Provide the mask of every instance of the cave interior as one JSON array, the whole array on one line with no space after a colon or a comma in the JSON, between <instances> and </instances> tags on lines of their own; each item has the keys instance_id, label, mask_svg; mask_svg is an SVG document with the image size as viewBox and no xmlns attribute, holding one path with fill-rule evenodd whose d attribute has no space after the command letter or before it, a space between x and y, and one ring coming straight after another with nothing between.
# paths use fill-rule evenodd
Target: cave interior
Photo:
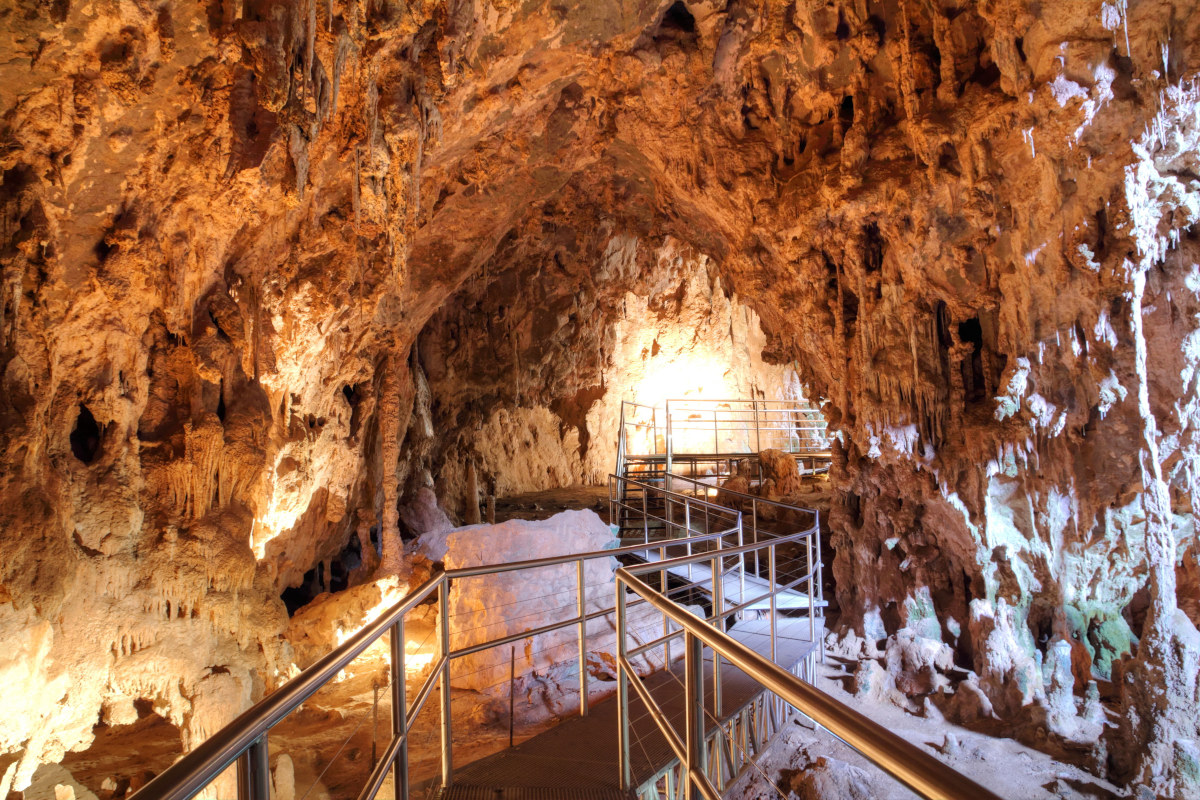
<instances>
[{"instance_id":1,"label":"cave interior","mask_svg":"<svg viewBox=\"0 0 1200 800\"><path fill-rule=\"evenodd\" d=\"M819 512L825 608L819 687L928 743L925 750L1003 797L1182 798L1200 796L1200 493L1200 19L1191 0L526 0L16 0L0 10L0 201L0 687L0 800L118 800L135 791L443 569L610 547L610 488L628 401L662 409L668 399L803 403L829 454L734 487ZM355 796L388 739L386 656L380 644L298 711L270 753L272 798ZM575 713L566 663L529 649L511 679L456 678L464 693L452 708L467 760L507 746L510 694L520 694L517 729L528 737ZM788 729L762 785L734 784L725 796L893 797L885 775ZM548 578L459 589L457 612L514 631L496 592L532 598ZM413 610L405 645L414 686L431 668L440 612L432 599ZM413 772L435 772L437 722L429 710L414 732ZM586 662L600 697L613 694L612 650ZM510 656L497 651L475 671L507 671ZM237 784L230 770L211 789L216 798ZM707 491L738 479L734 464Z\"/></svg>"}]
</instances>

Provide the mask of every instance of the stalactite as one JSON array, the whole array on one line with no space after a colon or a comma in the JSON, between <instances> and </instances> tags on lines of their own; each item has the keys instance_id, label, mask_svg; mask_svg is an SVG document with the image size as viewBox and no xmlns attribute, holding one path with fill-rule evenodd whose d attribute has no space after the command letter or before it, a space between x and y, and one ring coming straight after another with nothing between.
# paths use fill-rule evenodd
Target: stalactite
<instances>
[{"instance_id":1,"label":"stalactite","mask_svg":"<svg viewBox=\"0 0 1200 800\"><path fill-rule=\"evenodd\" d=\"M914 122L919 114L919 109L913 73L914 69L911 48L911 27L907 0L900 0L899 7L901 25L900 48L900 60L896 67L901 98L907 119ZM910 134L913 138L914 146L917 146L915 129L910 128Z\"/></svg>"},{"instance_id":2,"label":"stalactite","mask_svg":"<svg viewBox=\"0 0 1200 800\"><path fill-rule=\"evenodd\" d=\"M1138 453L1143 485L1142 502L1146 517L1146 559L1148 571L1149 606L1136 657L1122 672L1121 694L1125 707L1120 729L1129 750L1121 753L1117 762L1140 783L1164 786L1164 781L1185 781L1186 760L1178 758L1175 739L1182 734L1179 724L1160 728L1162 722L1184 716L1196 731L1196 722L1188 700L1194 701L1197 669L1200 665L1200 654L1193 649L1200 637L1194 626L1178 609L1176 594L1176 544L1172 526L1169 490L1163 478L1159 452L1157 423L1150 402L1147 346L1143 323L1143 300L1146 283L1145 268L1133 266L1130 313L1138 385L1136 404L1141 423L1141 446Z\"/></svg>"},{"instance_id":3,"label":"stalactite","mask_svg":"<svg viewBox=\"0 0 1200 800\"><path fill-rule=\"evenodd\" d=\"M401 386L398 363L404 363L390 355L381 365L380 398L378 409L380 424L382 470L381 471L383 507L380 514L382 525L380 533L382 545L382 557L378 570L380 574L394 574L401 570L403 554L399 530L398 491L395 474L399 458L400 438L402 433L400 424Z\"/></svg>"}]
</instances>

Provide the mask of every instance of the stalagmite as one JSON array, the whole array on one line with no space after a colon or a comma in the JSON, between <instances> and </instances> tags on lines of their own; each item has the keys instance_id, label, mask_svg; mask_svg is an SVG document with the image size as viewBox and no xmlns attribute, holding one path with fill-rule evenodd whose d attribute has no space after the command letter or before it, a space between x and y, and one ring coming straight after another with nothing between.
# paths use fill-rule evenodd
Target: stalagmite
<instances>
[{"instance_id":1,"label":"stalagmite","mask_svg":"<svg viewBox=\"0 0 1200 800\"><path fill-rule=\"evenodd\" d=\"M472 525L481 523L477 469L475 463L472 459L467 466L464 509L464 524Z\"/></svg>"}]
</instances>

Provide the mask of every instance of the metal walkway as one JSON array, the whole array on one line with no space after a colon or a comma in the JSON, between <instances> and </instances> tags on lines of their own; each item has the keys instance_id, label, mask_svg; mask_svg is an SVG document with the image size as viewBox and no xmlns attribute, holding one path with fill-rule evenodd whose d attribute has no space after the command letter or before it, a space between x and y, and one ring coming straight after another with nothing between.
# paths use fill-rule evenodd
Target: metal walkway
<instances>
[{"instance_id":1,"label":"metal walkway","mask_svg":"<svg viewBox=\"0 0 1200 800\"><path fill-rule=\"evenodd\" d=\"M792 454L807 474L827 471L832 457L825 418L817 406L805 400L778 401L746 399L703 400L695 399L670 399L658 406L648 406L623 400L619 422L617 464L613 474L645 481L659 479L669 474L695 476L730 477L739 464L760 480L759 453L768 448Z\"/></svg>"},{"instance_id":2,"label":"metal walkway","mask_svg":"<svg viewBox=\"0 0 1200 800\"><path fill-rule=\"evenodd\" d=\"M236 763L238 800L271 800L269 737L276 726L377 642L387 645L392 736L358 793L357 800L379 800L386 781L393 800L414 798L408 751L418 717L427 704L437 706L441 748L439 790L441 798L522 800L612 798L719 800L726 786L761 753L792 708L802 712L927 798L997 799L938 760L810 686L823 631L819 512L712 485L698 475L674 475L673 458L695 434L721 454L751 452L782 443L793 454L827 440L813 410L796 404L755 401L671 401L664 412L665 464L635 480L625 474L631 429L649 439L648 452L659 452L659 421L653 409L649 423L629 419L623 406L616 474L610 476L610 519L617 519L620 548L440 571L135 792L134 800L191 800ZM575 631L564 661L578 664L580 715L515 747L464 766L453 762L452 664L493 647L530 645L538 637ZM520 572L530 577L547 568L557 571L562 605L512 617L518 629L481 634L492 626L462 625L451 612L450 595L474 578ZM436 602L436 642L420 688L409 698L406 679L406 620L411 611ZM608 619L615 623L617 695L590 708L588 654L613 658L594 623ZM647 664L670 665L645 674ZM637 620L662 620L643 628Z\"/></svg>"},{"instance_id":3,"label":"metal walkway","mask_svg":"<svg viewBox=\"0 0 1200 800\"><path fill-rule=\"evenodd\" d=\"M510 749L456 769L455 784L438 795L443 800L473 800L477 798L549 798L631 797L619 789L618 708L614 697L595 704L586 717L575 717ZM630 700L631 742L631 765L634 786L647 786L677 761L672 749L638 696ZM808 619L781 619L776 627L777 662L806 679L824 629L818 629L817 642L811 641ZM765 689L748 675L726 663L721 668L722 714L709 716L711 728L716 718L726 730L760 702ZM682 728L685 711L684 663L678 658L669 671L659 671L642 680L673 724ZM728 632L731 637L769 658L770 648L770 625L766 619L738 621ZM705 681L712 685L712 653L705 660ZM712 715L711 692L705 706ZM777 723L784 709L776 708Z\"/></svg>"},{"instance_id":4,"label":"metal walkway","mask_svg":"<svg viewBox=\"0 0 1200 800\"><path fill-rule=\"evenodd\" d=\"M771 605L767 599L771 592L771 586L768 581L749 573L737 580L723 581L722 590L726 606L745 605L747 610L768 611ZM714 581L711 567L703 563L667 567L667 572L672 576L687 581L690 586L711 595ZM775 592L776 608L782 610L798 610L806 612L814 605L806 593L790 589ZM663 559L657 551L651 550L646 553L646 563L656 563ZM816 608L825 608L829 603L818 598L815 604ZM684 554L671 551L682 548L668 548L668 557L675 557Z\"/></svg>"}]
</instances>

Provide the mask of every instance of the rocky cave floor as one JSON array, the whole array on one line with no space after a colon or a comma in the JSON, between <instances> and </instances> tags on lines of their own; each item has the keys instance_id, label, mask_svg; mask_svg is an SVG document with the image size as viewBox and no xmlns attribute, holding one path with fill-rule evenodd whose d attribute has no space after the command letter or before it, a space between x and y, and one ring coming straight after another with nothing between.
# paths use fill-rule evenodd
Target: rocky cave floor
<instances>
[{"instance_id":1,"label":"rocky cave floor","mask_svg":"<svg viewBox=\"0 0 1200 800\"><path fill-rule=\"evenodd\" d=\"M562 511L590 509L596 512L606 523L610 522L609 515L609 489L607 485L576 485L566 487L513 495L496 500L495 517L497 523L513 519L537 520L547 518Z\"/></svg>"},{"instance_id":2,"label":"rocky cave floor","mask_svg":"<svg viewBox=\"0 0 1200 800\"><path fill-rule=\"evenodd\" d=\"M988 731L985 725L964 726L953 724L935 714L923 716L854 693L854 677L859 665L855 661L829 656L818 670L817 687L928 752L1000 796L1014 800L1040 800L1052 798L1082 798L1104 800L1126 796L1118 788L1074 764L1064 763L1037 749ZM828 732L814 727L808 719L796 716L784 726L754 770L747 771L727 791L725 800L765 800L781 796L806 800L909 800L918 797Z\"/></svg>"},{"instance_id":3,"label":"rocky cave floor","mask_svg":"<svg viewBox=\"0 0 1200 800\"><path fill-rule=\"evenodd\" d=\"M1069 748L1036 748L1004 736L999 722L982 717L964 726L947 721L934 701L903 699L891 688L872 691L874 664L888 664L885 652L848 658L865 644L852 638L846 642L834 640L818 677L818 687L1006 798L1113 798L1126 796L1114 786L1083 768L1090 756L1082 750L1073 756ZM273 800L329 800L354 795L391 736L386 652L378 645L367 650L342 679L327 686L272 733ZM816 800L881 798L898 800L915 796L826 731L815 729L806 718L796 718L783 727L756 769L746 773L727 791L728 800L756 800L780 796ZM76 800L120 800L181 755L179 731L145 704L139 704L139 721L123 726L97 725L95 744L85 752L68 754L61 764L42 766L25 793L12 792L7 800L64 800L68 786ZM465 764L505 748L508 742L508 698L456 689L454 697L455 764ZM573 486L496 499L495 521L546 519L564 511L590 509L608 522L608 486ZM539 692L520 686L513 737L519 743L574 715L579 702L569 683L548 675ZM423 792L436 782L439 755L436 691L418 720L410 751L412 775ZM828 507L828 482L823 478L806 478L802 503L825 511ZM615 682L592 679L592 703L615 695ZM407 695L412 700L427 673L419 672L408 675ZM968 675L954 666L945 672L952 687ZM287 753L289 777L280 779L280 755ZM829 569L825 571L827 598L836 597ZM832 606L826 629L837 630L837 608ZM432 638L432 626L420 636ZM1044 750L1057 750L1057 759Z\"/></svg>"},{"instance_id":4,"label":"rocky cave floor","mask_svg":"<svg viewBox=\"0 0 1200 800\"><path fill-rule=\"evenodd\" d=\"M855 661L830 655L819 669L818 687L1003 797L1024 800L1079 798L1106 800L1127 796L1116 787L1075 764L1065 763L1037 749L989 731L987 725L956 726L935 714L923 716L854 692ZM805 718L795 718L783 728L760 761L758 770L745 773L726 793L727 800L765 800L779 796L807 800L909 800L915 796L828 732L815 729ZM353 795L371 760L370 681L350 679L318 704L308 706L271 751L287 750L294 763L294 797L321 800ZM61 765L42 766L22 800L56 800L55 785L71 786L77 800L120 796L129 785L136 787L146 774L163 770L179 753L178 732L168 723L152 713L124 729L98 731L96 744L86 753L70 754ZM504 748L508 733L502 719L485 724L456 737L455 757L463 764ZM414 739L413 774L431 777L438 769L436 717L425 712ZM516 741L523 741L554 725L554 719L517 724ZM382 751L388 736L387 692L381 692L377 745ZM337 762L313 757L348 740ZM463 697L456 707L456 720L468 717L469 698ZM595 695L611 697L612 685L601 685ZM328 708L338 701L344 702L345 717Z\"/></svg>"}]
</instances>

